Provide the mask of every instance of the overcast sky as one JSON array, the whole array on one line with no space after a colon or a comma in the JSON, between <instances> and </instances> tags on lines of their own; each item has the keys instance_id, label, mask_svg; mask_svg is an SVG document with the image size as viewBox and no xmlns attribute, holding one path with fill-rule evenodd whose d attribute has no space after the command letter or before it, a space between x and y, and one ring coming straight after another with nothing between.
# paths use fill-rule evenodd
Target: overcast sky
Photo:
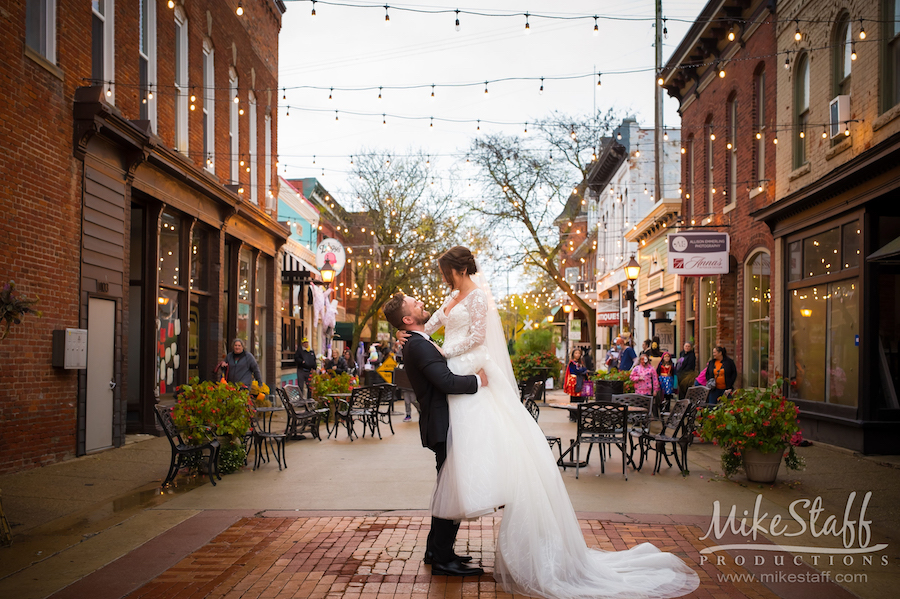
<instances>
[{"instance_id":1,"label":"overcast sky","mask_svg":"<svg viewBox=\"0 0 900 599\"><path fill-rule=\"evenodd\" d=\"M279 116L279 154L288 178L316 176L341 200L350 204L345 177L351 155L367 149L389 149L400 154L417 147L445 157L435 169L447 168L451 155L466 151L476 133L476 123L450 123L436 120L432 131L430 118L514 122L514 126L482 123L482 131L523 132L525 122L545 117L555 110L572 115L590 115L595 108L615 108L636 114L640 123L652 126L654 84L654 0L608 2L582 1L484 0L456 6L437 0L423 0L395 7L457 9L493 13L533 13L565 16L598 15L616 19L598 19L599 35L593 35L594 20L550 20L533 16L529 19L530 33L525 34L525 16L493 17L460 14L460 31L455 31L455 14L419 14L390 9L390 25L385 24L384 2L353 1L374 8L353 8L316 2L316 17L311 16L312 3L288 0L280 37L280 82L283 87L310 86L326 89L288 89L285 104L292 106L288 117L282 107ZM683 0L662 5L669 37L664 42L664 62L673 51L705 2ZM366 91L335 91L329 101L329 88L411 86L426 85L422 89L398 90ZM669 98L665 104L666 125L678 126L677 103ZM539 94L540 81L513 81L492 83L484 95L484 80L545 77L543 94ZM451 89L439 85L478 82L476 86ZM586 75L569 81L552 81L551 77ZM645 72L623 75L614 72L639 69ZM373 113L378 116L353 116L351 112ZM596 72L605 73L598 88ZM396 117L426 117L421 120L405 120ZM437 84L433 101L430 84ZM385 129L381 114L388 114Z\"/></svg>"}]
</instances>

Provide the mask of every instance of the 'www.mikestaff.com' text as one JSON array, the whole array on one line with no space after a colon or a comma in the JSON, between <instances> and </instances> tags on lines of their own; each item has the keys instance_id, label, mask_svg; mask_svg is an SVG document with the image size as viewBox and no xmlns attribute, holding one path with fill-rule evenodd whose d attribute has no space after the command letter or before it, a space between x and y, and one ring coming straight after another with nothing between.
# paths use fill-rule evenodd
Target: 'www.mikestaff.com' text
<instances>
[{"instance_id":1,"label":"'www.mikestaff.com' text","mask_svg":"<svg viewBox=\"0 0 900 599\"><path fill-rule=\"evenodd\" d=\"M776 572L755 574L750 573L740 574L717 574L718 582L739 583L748 583L759 582L764 584L769 583L822 583L826 582L847 583L867 583L867 574L863 573L850 574L844 573L817 572L798 573L775 571Z\"/></svg>"}]
</instances>

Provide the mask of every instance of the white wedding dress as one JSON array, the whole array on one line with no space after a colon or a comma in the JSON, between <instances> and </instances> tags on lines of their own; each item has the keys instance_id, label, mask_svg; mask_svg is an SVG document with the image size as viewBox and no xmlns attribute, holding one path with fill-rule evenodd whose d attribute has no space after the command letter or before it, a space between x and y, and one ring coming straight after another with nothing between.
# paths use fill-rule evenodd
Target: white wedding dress
<instances>
[{"instance_id":1,"label":"white wedding dress","mask_svg":"<svg viewBox=\"0 0 900 599\"><path fill-rule=\"evenodd\" d=\"M446 460L439 474L432 502L432 515L448 519L474 519L505 505L496 545L494 576L505 592L554 599L618 598L622 599L680 597L699 587L698 575L679 558L646 542L626 551L612 552L588 549L557 465L541 429L520 402L498 315L487 287L478 275L472 278L480 284L445 316L443 307L432 316L425 328L428 334L445 326L444 348L450 370L463 376L485 369L489 384L473 395L449 396L450 422Z\"/></svg>"}]
</instances>

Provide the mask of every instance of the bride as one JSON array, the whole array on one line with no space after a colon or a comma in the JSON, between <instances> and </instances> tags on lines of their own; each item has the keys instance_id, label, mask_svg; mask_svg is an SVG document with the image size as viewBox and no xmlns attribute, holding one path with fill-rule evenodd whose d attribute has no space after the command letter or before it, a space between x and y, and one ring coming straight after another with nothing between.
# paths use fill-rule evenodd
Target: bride
<instances>
[{"instance_id":1,"label":"bride","mask_svg":"<svg viewBox=\"0 0 900 599\"><path fill-rule=\"evenodd\" d=\"M494 576L505 592L553 599L678 597L694 591L700 583L697 574L677 557L646 543L625 551L614 552L588 549L557 466L541 429L520 402L498 313L486 282L478 273L473 254L466 248L456 245L437 260L444 278L453 290L444 305L434 313L425 328L429 335L443 326L445 330L444 350L450 370L459 375L474 374L483 367L491 383L473 395L449 396L450 420L446 461L439 473L432 502L432 514L445 519L472 519L505 508L497 540Z\"/></svg>"}]
</instances>

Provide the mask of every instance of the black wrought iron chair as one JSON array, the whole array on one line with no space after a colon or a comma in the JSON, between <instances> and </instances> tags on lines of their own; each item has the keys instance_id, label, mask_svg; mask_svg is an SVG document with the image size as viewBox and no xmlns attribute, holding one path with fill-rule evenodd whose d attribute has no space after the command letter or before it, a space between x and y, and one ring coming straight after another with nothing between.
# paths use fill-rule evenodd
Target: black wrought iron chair
<instances>
[{"instance_id":1,"label":"black wrought iron chair","mask_svg":"<svg viewBox=\"0 0 900 599\"><path fill-rule=\"evenodd\" d=\"M627 415L628 417L627 405L621 403L601 402L587 402L579 405L576 413L577 421L577 436L566 453L575 452L576 480L579 476L580 462L580 448L582 444L588 444L588 451L585 461L585 466L589 461L591 449L593 444L617 446L622 454L622 472L627 481L626 464L627 460L626 447ZM601 450L601 473L605 473L605 458Z\"/></svg>"},{"instance_id":2,"label":"black wrought iron chair","mask_svg":"<svg viewBox=\"0 0 900 599\"><path fill-rule=\"evenodd\" d=\"M395 435L392 423L393 402L401 398L399 386L391 384L383 384L377 386L379 390L379 398L375 415L375 425L380 439L381 437L379 422L383 422L389 425L391 433Z\"/></svg>"},{"instance_id":3,"label":"black wrought iron chair","mask_svg":"<svg viewBox=\"0 0 900 599\"><path fill-rule=\"evenodd\" d=\"M531 393L524 401L524 405L536 422L539 422L540 408L536 401L541 395L544 383L540 381L533 389ZM561 440L559 436L544 435L552 451L552 446L557 446L560 457L562 460L562 455Z\"/></svg>"},{"instance_id":4,"label":"black wrought iron chair","mask_svg":"<svg viewBox=\"0 0 900 599\"><path fill-rule=\"evenodd\" d=\"M286 410L287 422L285 432L291 440L305 439L304 433L308 433L313 437L321 441L319 430L320 415L316 410L316 405L315 401L300 399L299 390L296 394L296 403L290 399L292 393L286 388L277 388L276 392Z\"/></svg>"},{"instance_id":5,"label":"black wrought iron chair","mask_svg":"<svg viewBox=\"0 0 900 599\"><path fill-rule=\"evenodd\" d=\"M204 452L207 452L207 473L212 486L216 485L214 477L221 480L218 468L218 461L220 446L219 442L212 434L211 430L207 430L206 437L201 445L191 445L184 442L182 435L182 431L177 428L171 414L171 409L165 406L155 405L156 416L170 444L171 450L171 458L168 472L162 486L167 486L175 477L181 468L191 465L191 458L198 458L202 460Z\"/></svg>"},{"instance_id":6,"label":"black wrought iron chair","mask_svg":"<svg viewBox=\"0 0 900 599\"><path fill-rule=\"evenodd\" d=\"M335 410L335 427L338 427L342 422L346 429L351 442L355 434L354 425L357 420L363 423L363 438L368 427L374 436L377 425L377 411L380 393L376 385L355 387L351 392L351 397L347 400L340 400Z\"/></svg>"},{"instance_id":7,"label":"black wrought iron chair","mask_svg":"<svg viewBox=\"0 0 900 599\"><path fill-rule=\"evenodd\" d=\"M698 408L705 404L709 395L710 389L704 386L692 386L687 391L685 395L685 399L689 400L691 404L694 408Z\"/></svg>"},{"instance_id":8,"label":"black wrought iron chair","mask_svg":"<svg viewBox=\"0 0 900 599\"><path fill-rule=\"evenodd\" d=\"M633 393L627 393L625 394L613 394L611 397L611 402L616 403L622 403L630 407L641 408L640 410L629 410L627 419L628 425L628 435L629 443L628 460L632 467L636 467L633 457L635 449L640 447L640 436L649 431L653 403L653 396Z\"/></svg>"},{"instance_id":9,"label":"black wrought iron chair","mask_svg":"<svg viewBox=\"0 0 900 599\"><path fill-rule=\"evenodd\" d=\"M253 470L257 469L263 461L268 461L269 452L270 448L278 464L279 470L282 470L282 461L285 469L287 468L285 450L285 442L287 438L286 432L281 432L267 431L257 418L252 408L247 407L250 418L250 428L252 444L255 453ZM265 445L266 458L263 458L262 453Z\"/></svg>"},{"instance_id":10,"label":"black wrought iron chair","mask_svg":"<svg viewBox=\"0 0 900 599\"><path fill-rule=\"evenodd\" d=\"M641 457L637 470L640 470L649 451L653 449L656 453L653 474L659 472L664 458L669 467L671 466L670 456L674 458L677 466L683 475L689 474L687 466L687 450L692 442L696 410L687 398L676 402L668 416L663 429L660 433L646 433L640 437Z\"/></svg>"}]
</instances>

